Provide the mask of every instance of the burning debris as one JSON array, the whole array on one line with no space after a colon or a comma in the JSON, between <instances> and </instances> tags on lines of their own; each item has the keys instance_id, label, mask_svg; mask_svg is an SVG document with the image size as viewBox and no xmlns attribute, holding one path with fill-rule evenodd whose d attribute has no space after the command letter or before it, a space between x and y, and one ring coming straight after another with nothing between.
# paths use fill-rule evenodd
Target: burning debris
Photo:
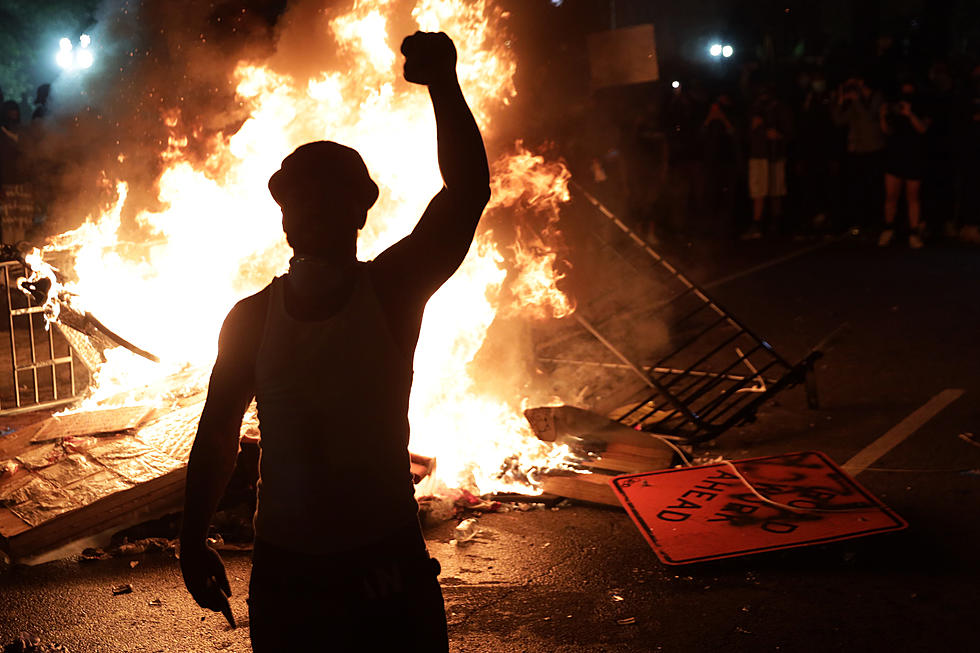
<instances>
[{"instance_id":1,"label":"burning debris","mask_svg":"<svg viewBox=\"0 0 980 653\"><path fill-rule=\"evenodd\" d=\"M95 388L83 405L86 410L139 402L149 386L168 395L204 393L221 322L231 305L285 269L289 254L266 182L282 157L300 143L329 136L360 151L382 190L358 242L358 256L371 258L413 229L410 222L439 185L435 140L424 94L402 88L392 34L407 19L423 30L445 30L459 43L461 84L484 134L498 153L493 176L494 194L473 247L458 273L429 302L419 344L410 413L413 451L439 462L423 491L460 487L479 493L527 489L528 470L561 465L562 453L534 439L520 413L524 403L544 398L512 392L519 370L501 370L496 379L474 374L473 362L498 314L534 319L570 314L574 303L555 285L561 280L559 210L568 200L568 169L559 161L549 161L519 144L494 141L494 130L514 93L515 55L506 45L506 14L490 2L405 2L381 10L372 3L356 3L350 10L318 12L313 24L283 16L278 55L242 59L232 75L238 101L249 113L238 130L210 141L206 157L187 133L195 124L177 108L161 108L160 119L172 132L163 154L168 165L159 179L158 208L142 211L124 176L106 182L117 190L115 203L74 230L58 235L26 261L36 272L22 288L50 306L49 317L55 323L113 340L95 365ZM302 57L291 55L293 38L307 43L311 37L336 56L311 69L307 46ZM143 242L131 242L127 216L134 213ZM401 160L387 144L414 155L412 161ZM151 351L158 365L136 360ZM55 255L68 262L62 267L48 263ZM511 474L499 474L504 459Z\"/></svg>"},{"instance_id":2,"label":"burning debris","mask_svg":"<svg viewBox=\"0 0 980 653\"><path fill-rule=\"evenodd\" d=\"M0 250L0 261L16 261L24 267L26 276L15 279L17 288L44 309L44 317L48 324L56 324L60 328L66 327L77 333L67 332L66 337L89 369L93 370L106 361L105 350L117 347L122 347L153 362L159 362L159 358L133 344L107 327L92 314L75 307L76 297L64 287L58 269L45 262L40 250L35 248L25 255L12 245L1 245ZM93 352L99 354L97 359Z\"/></svg>"},{"instance_id":3,"label":"burning debris","mask_svg":"<svg viewBox=\"0 0 980 653\"><path fill-rule=\"evenodd\" d=\"M538 388L531 346L489 366L479 356L494 325L577 316L576 302L564 291L565 247L558 217L571 198L566 165L495 137L496 126L514 93L515 56L506 45L506 15L488 1L419 0L380 10L372 2L358 2L346 13L318 12L312 21L283 20L278 53L241 59L232 76L237 101L249 114L234 131L194 142L194 125L178 107L161 107L159 119L171 135L159 155L166 166L158 180L157 204L149 209L131 197L125 173L102 180L116 192L113 204L31 253L5 252L28 270L16 286L41 307L48 322L63 333L94 374L87 397L68 412L41 426L32 438L37 447L8 463L17 469L0 477L0 532L9 550L21 555L51 549L70 540L172 511L180 505L187 457L202 408L220 326L231 305L286 269L289 253L266 183L278 162L298 144L328 136L359 150L382 191L358 240L358 257L369 260L412 230L411 220L439 186L436 144L423 94L401 88L391 30L409 20L421 30L449 32L460 48L460 83L496 158L492 168L492 196L474 242L460 269L428 302L418 345L410 406L412 470L425 513L427 496L451 497L452 508L483 509L491 492L550 493L593 500L609 498L581 488L607 486L597 474L553 475L553 471L621 473L663 468L674 454L658 441L634 430L663 415L663 398L682 403L663 389L678 372L691 376L687 361L665 370L625 362L657 392L628 414L641 417L624 425L569 408L537 410L522 414L526 406L556 403L554 388ZM764 377L747 362L745 370L691 377L710 387L729 382L751 387ZM539 417L571 418L587 422L549 435L535 424ZM254 442L258 432L254 404L243 421L242 438ZM310 39L336 56L310 68ZM684 293L715 312L719 309L701 290ZM652 257L684 284L691 284L647 246ZM390 151L392 141L415 158L406 162ZM432 501L434 516L448 512L442 502ZM290 39L305 43L300 57ZM504 328L501 340L518 342ZM136 223L140 240L131 240Z\"/></svg>"}]
</instances>

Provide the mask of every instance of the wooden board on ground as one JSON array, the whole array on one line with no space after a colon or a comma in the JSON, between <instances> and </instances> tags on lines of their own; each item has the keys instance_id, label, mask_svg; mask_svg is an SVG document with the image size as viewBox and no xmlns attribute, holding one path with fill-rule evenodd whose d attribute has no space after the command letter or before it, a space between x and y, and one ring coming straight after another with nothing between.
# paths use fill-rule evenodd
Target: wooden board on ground
<instances>
[{"instance_id":1,"label":"wooden board on ground","mask_svg":"<svg viewBox=\"0 0 980 653\"><path fill-rule=\"evenodd\" d=\"M543 441L558 442L571 438L607 445L618 444L650 451L673 451L654 435L640 431L588 410L572 406L558 406L538 407L526 409L524 414L536 436Z\"/></svg>"},{"instance_id":2,"label":"wooden board on ground","mask_svg":"<svg viewBox=\"0 0 980 653\"><path fill-rule=\"evenodd\" d=\"M31 441L36 443L87 435L98 435L123 432L137 428L145 422L154 409L149 406L142 405L73 413L52 417L45 421Z\"/></svg>"},{"instance_id":3,"label":"wooden board on ground","mask_svg":"<svg viewBox=\"0 0 980 653\"><path fill-rule=\"evenodd\" d=\"M552 406L526 409L524 413L537 437L543 441L567 444L572 452L580 457L580 464L592 470L605 470L618 473L632 473L665 469L672 464L675 452L669 445L655 435L636 430L588 410L571 406Z\"/></svg>"},{"instance_id":4,"label":"wooden board on ground","mask_svg":"<svg viewBox=\"0 0 980 653\"><path fill-rule=\"evenodd\" d=\"M27 414L15 416L23 420L19 422L12 420L10 415L3 420L4 427L9 425L15 430L5 435L0 437L0 462L15 457L25 449L31 447L31 442L37 431L44 423L41 415L32 424L29 420L32 415Z\"/></svg>"},{"instance_id":5,"label":"wooden board on ground","mask_svg":"<svg viewBox=\"0 0 980 653\"><path fill-rule=\"evenodd\" d=\"M606 470L620 474L627 473L634 473L659 470L668 467L670 459L665 459L652 457L611 452L605 452L590 459L581 461L580 464L592 470Z\"/></svg>"},{"instance_id":6,"label":"wooden board on ground","mask_svg":"<svg viewBox=\"0 0 980 653\"><path fill-rule=\"evenodd\" d=\"M571 475L550 475L545 477L542 484L544 492L576 500L596 503L618 508L623 508L608 482L614 477L602 474L575 474Z\"/></svg>"}]
</instances>

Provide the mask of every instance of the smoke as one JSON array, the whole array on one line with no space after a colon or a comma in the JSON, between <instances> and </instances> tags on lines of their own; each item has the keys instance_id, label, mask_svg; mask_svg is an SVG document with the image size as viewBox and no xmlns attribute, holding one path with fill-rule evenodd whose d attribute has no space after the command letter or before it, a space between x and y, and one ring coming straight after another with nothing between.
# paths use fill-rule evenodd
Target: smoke
<instances>
[{"instance_id":1,"label":"smoke","mask_svg":"<svg viewBox=\"0 0 980 653\"><path fill-rule=\"evenodd\" d=\"M129 194L124 211L121 238L135 242L147 238L133 219L141 210L156 208L157 183L166 164L163 154L171 138L188 139L184 154L192 161L203 161L216 140L235 132L246 116L246 108L236 100L231 73L239 61L268 56L273 50L275 11L253 2L250 7L240 2L169 2L165 0L117 0L103 4L89 33L96 50L96 64L86 71L64 74L52 84L50 112L39 131L31 153L36 178L51 200L45 232L52 235L77 226L89 215L97 214L115 199L117 178L129 182Z\"/></svg>"}]
</instances>

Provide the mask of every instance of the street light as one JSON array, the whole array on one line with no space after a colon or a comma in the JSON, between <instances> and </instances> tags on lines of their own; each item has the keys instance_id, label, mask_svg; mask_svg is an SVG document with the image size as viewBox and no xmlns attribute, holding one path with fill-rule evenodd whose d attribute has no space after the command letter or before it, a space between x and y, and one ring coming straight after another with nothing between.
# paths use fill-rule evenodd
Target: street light
<instances>
[{"instance_id":1,"label":"street light","mask_svg":"<svg viewBox=\"0 0 980 653\"><path fill-rule=\"evenodd\" d=\"M87 69L93 65L94 58L91 52L87 49L81 49L76 56L76 63L79 68Z\"/></svg>"},{"instance_id":2,"label":"street light","mask_svg":"<svg viewBox=\"0 0 980 653\"><path fill-rule=\"evenodd\" d=\"M711 44L708 49L710 56L717 59L721 57L730 58L734 53L734 47L730 44L716 43Z\"/></svg>"},{"instance_id":3,"label":"street light","mask_svg":"<svg viewBox=\"0 0 980 653\"><path fill-rule=\"evenodd\" d=\"M58 66L67 71L75 69L86 69L92 66L94 62L94 55L89 46L91 45L91 38L86 34L82 34L79 39L79 47L76 51L71 40L66 37L59 40L59 50L56 56L56 62Z\"/></svg>"},{"instance_id":4,"label":"street light","mask_svg":"<svg viewBox=\"0 0 980 653\"><path fill-rule=\"evenodd\" d=\"M71 41L67 38L62 38L59 43L59 51L56 56L56 61L59 66L64 69L68 69L71 67L73 59Z\"/></svg>"}]
</instances>

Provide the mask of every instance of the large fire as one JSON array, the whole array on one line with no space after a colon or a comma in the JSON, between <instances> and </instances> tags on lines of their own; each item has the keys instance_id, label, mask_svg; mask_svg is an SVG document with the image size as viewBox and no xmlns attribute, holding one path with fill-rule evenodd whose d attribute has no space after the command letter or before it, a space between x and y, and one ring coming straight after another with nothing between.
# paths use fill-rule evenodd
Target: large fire
<instances>
[{"instance_id":1,"label":"large fire","mask_svg":"<svg viewBox=\"0 0 980 653\"><path fill-rule=\"evenodd\" d=\"M221 322L235 301L262 288L274 275L285 271L289 254L266 182L284 156L304 142L330 138L360 151L382 192L358 241L358 257L368 260L411 231L428 201L440 187L434 121L426 92L401 80L401 58L396 49L404 33L393 33L387 15L391 0L357 1L347 15L324 16L324 27L334 37L349 68L326 71L304 80L276 71L272 64L241 63L237 70L237 93L251 113L238 132L218 141L205 164L194 166L182 155L188 140L176 137L183 116L171 109L160 116L175 132L163 156L169 165L159 182L162 211L141 213L137 220L156 236L134 261L131 244L120 241L120 216L127 200L126 180L105 180L118 188L116 205L77 229L54 238L46 250L71 251L75 278L67 288L86 309L117 331L160 357L158 365L120 348L108 352L85 408L140 401L139 388L171 386L170 398L192 396L205 388ZM429 302L415 359L416 373L410 409L412 451L437 458L437 479L442 485L486 492L509 489L528 491L528 472L561 464L565 450L535 440L520 412L527 400L518 387L502 387L473 373L472 362L497 314L560 317L574 310L567 297L556 288L555 253L543 244L555 236L559 205L568 200L568 171L558 162L548 162L517 145L493 164L493 197L488 211L538 214L539 231L518 228L517 244L501 247L490 230L481 230L461 268ZM507 16L483 0L417 0L411 14L419 30L448 32L458 46L460 83L487 140L493 139L494 119L514 95L515 60L504 39L501 23Z\"/></svg>"}]
</instances>

